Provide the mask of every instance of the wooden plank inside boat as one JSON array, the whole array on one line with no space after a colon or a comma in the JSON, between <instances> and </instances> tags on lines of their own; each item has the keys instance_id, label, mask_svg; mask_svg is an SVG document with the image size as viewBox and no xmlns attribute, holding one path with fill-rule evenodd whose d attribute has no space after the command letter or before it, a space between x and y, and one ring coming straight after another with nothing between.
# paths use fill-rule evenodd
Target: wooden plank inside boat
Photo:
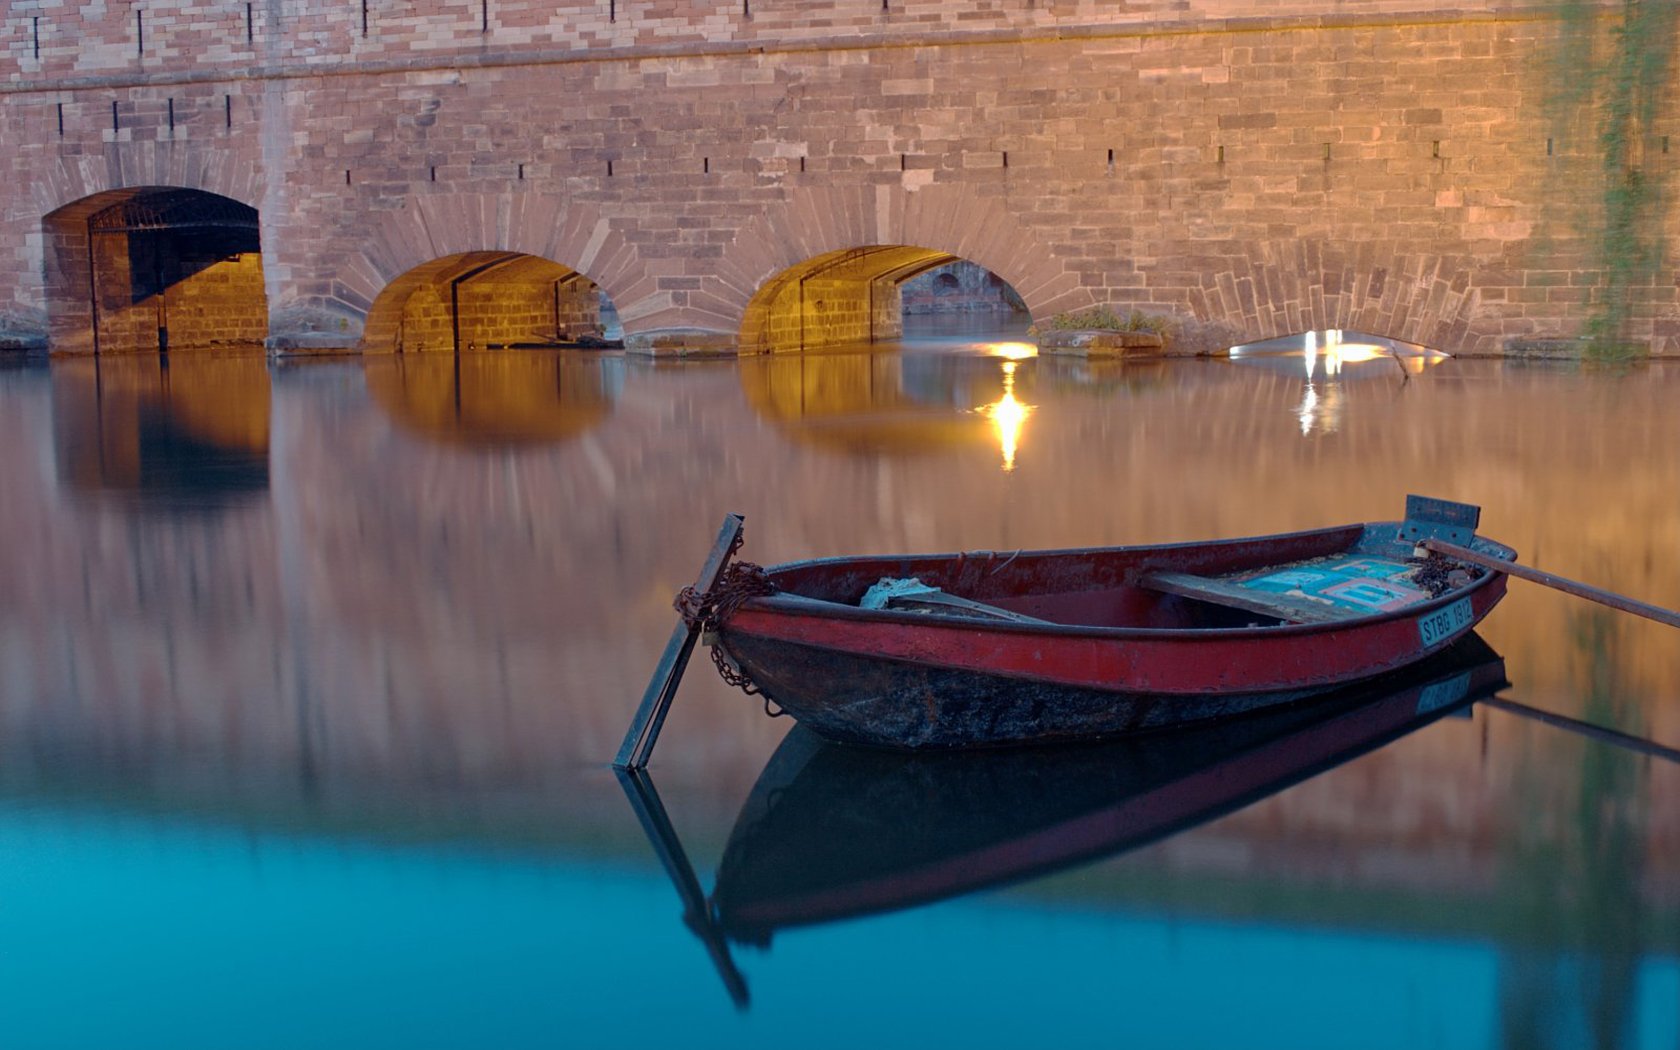
<instances>
[{"instance_id":1,"label":"wooden plank inside boat","mask_svg":"<svg viewBox=\"0 0 1680 1050\"><path fill-rule=\"evenodd\" d=\"M1295 623L1323 623L1341 621L1360 614L1308 599L1252 590L1227 581L1178 572L1157 571L1146 574L1139 579L1139 585L1154 590L1275 617Z\"/></svg>"}]
</instances>

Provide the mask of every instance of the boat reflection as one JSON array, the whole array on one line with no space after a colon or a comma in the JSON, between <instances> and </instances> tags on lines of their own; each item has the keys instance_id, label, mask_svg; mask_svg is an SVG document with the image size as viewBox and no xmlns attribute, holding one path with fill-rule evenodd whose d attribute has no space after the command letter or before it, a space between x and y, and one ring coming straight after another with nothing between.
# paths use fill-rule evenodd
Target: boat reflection
<instances>
[{"instance_id":1,"label":"boat reflection","mask_svg":"<svg viewBox=\"0 0 1680 1050\"><path fill-rule=\"evenodd\" d=\"M1036 407L1032 397L1036 363L1024 343L981 344L983 355L918 353L814 353L770 355L740 363L741 382L749 404L798 440L856 453L917 453L943 448L996 446L1003 470L1012 470L1028 419Z\"/></svg>"},{"instance_id":2,"label":"boat reflection","mask_svg":"<svg viewBox=\"0 0 1680 1050\"><path fill-rule=\"evenodd\" d=\"M367 358L364 367L367 387L375 402L407 430L435 442L481 447L525 446L557 443L581 435L607 419L623 383L623 359L619 356L585 356L572 352L510 350L480 353L387 355Z\"/></svg>"},{"instance_id":3,"label":"boat reflection","mask_svg":"<svg viewBox=\"0 0 1680 1050\"><path fill-rule=\"evenodd\" d=\"M745 1003L745 986L728 955L728 941L767 947L777 930L908 908L1044 875L1127 851L1225 815L1386 744L1508 687L1503 660L1474 633L1409 672L1340 692L1321 701L1191 729L1083 746L991 752L905 754L837 745L796 726L763 769L728 838L710 900L703 897L646 775L623 778L623 785L684 901L686 922L704 941L738 1003Z\"/></svg>"},{"instance_id":4,"label":"boat reflection","mask_svg":"<svg viewBox=\"0 0 1680 1050\"><path fill-rule=\"evenodd\" d=\"M265 357L259 354L232 355L189 353L170 356L152 354L53 360L51 367L54 444L59 478L73 492L117 499L137 506L179 509L223 507L269 490L270 378Z\"/></svg>"}]
</instances>

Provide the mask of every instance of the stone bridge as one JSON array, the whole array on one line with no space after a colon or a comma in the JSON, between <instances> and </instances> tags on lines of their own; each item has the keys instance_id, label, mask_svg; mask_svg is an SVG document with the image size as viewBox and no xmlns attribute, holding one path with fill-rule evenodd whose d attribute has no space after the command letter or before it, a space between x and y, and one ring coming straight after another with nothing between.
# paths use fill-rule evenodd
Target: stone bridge
<instances>
[{"instance_id":1,"label":"stone bridge","mask_svg":"<svg viewBox=\"0 0 1680 1050\"><path fill-rule=\"evenodd\" d=\"M1544 63L1561 26L1543 0L1491 2L1444 11L1428 0L1255 0L359 0L152 0L131 5L32 0L8 5L0 35L0 340L68 353L263 341L274 351L460 349L574 337L598 328L601 296L614 303L631 349L660 352L760 350L897 334L897 284L946 260L970 259L1010 284L1035 318L1103 304L1174 316L1187 348L1339 327L1470 353L1579 333L1598 273L1570 205L1598 170L1590 134L1568 135L1546 116ZM1640 333L1658 353L1680 353L1674 281L1665 277L1645 297ZM1650 135L1649 170L1666 171L1668 137Z\"/></svg>"}]
</instances>

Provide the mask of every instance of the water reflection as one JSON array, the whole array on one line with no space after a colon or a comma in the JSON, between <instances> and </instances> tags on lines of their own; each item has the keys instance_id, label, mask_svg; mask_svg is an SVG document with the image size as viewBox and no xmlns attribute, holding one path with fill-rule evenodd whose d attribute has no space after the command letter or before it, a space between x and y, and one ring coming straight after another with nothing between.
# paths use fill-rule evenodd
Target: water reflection
<instances>
[{"instance_id":1,"label":"water reflection","mask_svg":"<svg viewBox=\"0 0 1680 1050\"><path fill-rule=\"evenodd\" d=\"M1088 746L973 753L903 754L837 745L796 726L762 771L729 836L710 901L700 900L698 885L649 779L625 777L625 789L684 904L685 922L704 942L738 1003L745 999L724 939L767 947L775 930L900 909L1033 877L1133 848L1215 818L1365 753L1506 687L1503 660L1474 634L1408 672L1316 702L1193 729Z\"/></svg>"},{"instance_id":2,"label":"water reflection","mask_svg":"<svg viewBox=\"0 0 1680 1050\"><path fill-rule=\"evenodd\" d=\"M367 357L364 364L367 387L374 400L400 424L427 439L447 443L492 446L509 446L565 442L599 425L609 414L623 384L624 365L622 356L511 350L490 353L402 354Z\"/></svg>"},{"instance_id":3,"label":"water reflection","mask_svg":"<svg viewBox=\"0 0 1680 1050\"><path fill-rule=\"evenodd\" d=\"M269 484L270 381L266 363L261 355L217 356L202 353L55 360L51 366L54 442L59 478L73 491L166 508L219 506L265 492Z\"/></svg>"},{"instance_id":4,"label":"water reflection","mask_svg":"<svg viewBox=\"0 0 1680 1050\"><path fill-rule=\"evenodd\" d=\"M749 404L797 439L850 452L911 454L989 444L998 449L1004 471L1012 470L1025 425L1035 406L1029 400L1036 362L1013 349L1023 344L984 344L985 356L946 354L861 353L814 353L759 357L740 364L741 382Z\"/></svg>"},{"instance_id":5,"label":"water reflection","mask_svg":"<svg viewBox=\"0 0 1680 1050\"><path fill-rule=\"evenodd\" d=\"M1436 350L1382 337L1365 336L1332 328L1322 333L1314 332L1231 348L1230 359L1241 366L1286 374L1294 368L1305 371L1305 381L1295 413L1302 436L1335 433L1342 428L1347 398L1343 383L1350 380L1397 379L1401 385L1430 367L1451 359L1449 355Z\"/></svg>"},{"instance_id":6,"label":"water reflection","mask_svg":"<svg viewBox=\"0 0 1680 1050\"><path fill-rule=\"evenodd\" d=\"M1554 737L1517 772L1526 789L1546 799L1553 822L1513 827L1505 843L1501 869L1501 894L1514 926L1528 936L1510 947L1502 990L1509 1026L1506 1046L1523 1050L1570 1046L1622 1047L1638 1026L1640 965L1650 947L1680 934L1680 924L1650 907L1641 888L1650 885L1647 834L1651 761L1632 749L1583 744L1578 738ZM1577 616L1572 639L1586 722L1596 725L1638 725L1646 705L1622 677L1621 622L1611 611L1591 606Z\"/></svg>"},{"instance_id":7,"label":"water reflection","mask_svg":"<svg viewBox=\"0 0 1680 1050\"><path fill-rule=\"evenodd\" d=\"M1058 392L1077 392L1100 395L1139 394L1167 387L1171 364L1164 359L1130 360L1123 358L1085 358L1068 355L1041 357L1035 361L1036 377L1042 389Z\"/></svg>"},{"instance_id":8,"label":"water reflection","mask_svg":"<svg viewBox=\"0 0 1680 1050\"><path fill-rule=\"evenodd\" d=\"M835 399L862 415L931 413L967 426L960 445L849 444L811 438L826 417L800 415L798 393L822 405L821 384L779 390L776 413L748 397L754 363L631 364L599 359L611 409L589 431L513 448L455 439L401 421L371 390L379 362L238 363L251 379L175 380L198 365L173 354L166 397L160 361L108 359L137 371L104 420L86 361L0 369L0 1044L242 1047L330 1042L322 1033L387 1033L390 1043L549 1045L556 1031L609 1035L636 1015L652 1034L712 1045L929 1040L1031 1044L1052 1015L1069 1037L1144 1045L1508 1045L1637 989L1632 1045L1672 1045L1680 1027L1680 765L1636 757L1629 772L1602 750L1483 704L1226 816L1132 851L1027 883L868 919L779 933L771 952L736 950L760 1001L736 1020L605 766L669 631L672 592L689 581L727 510L747 514L747 558L767 563L835 553L1140 544L1316 527L1391 515L1407 490L1484 504L1487 531L1514 545L1527 562L1669 606L1680 605L1680 369L1650 364L1628 375L1444 361L1404 385L1391 360L1344 366L1340 429L1301 441L1295 411L1304 385L1300 355L1281 362L1017 361L1015 398L1031 406L1012 471L979 408L1003 397L1002 357L885 362L873 377L891 407L871 409L866 390ZM1680 744L1680 648L1658 624L1629 623L1578 644L1572 599L1521 585L1484 626L1531 706ZM684 683L654 765L692 859L711 879L744 799L786 732L697 667ZM269 485L214 513L125 513L124 463L98 432L134 434L130 463L155 454L138 434L139 403L172 429L267 463ZM1591 684L1589 652L1599 653L1613 690ZM1566 1020L1536 1038L1561 1042L1584 1023ZM1641 953L1627 977L1615 941ZM274 1018L266 1044L248 1018Z\"/></svg>"}]
</instances>

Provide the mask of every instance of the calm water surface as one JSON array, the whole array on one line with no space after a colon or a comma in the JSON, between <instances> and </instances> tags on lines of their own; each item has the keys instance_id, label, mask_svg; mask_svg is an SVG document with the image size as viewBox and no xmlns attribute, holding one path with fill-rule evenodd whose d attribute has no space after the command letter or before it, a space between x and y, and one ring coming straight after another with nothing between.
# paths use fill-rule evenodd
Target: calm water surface
<instances>
[{"instance_id":1,"label":"calm water surface","mask_svg":"<svg viewBox=\"0 0 1680 1050\"><path fill-rule=\"evenodd\" d=\"M677 365L578 353L351 359L275 366L252 356L127 357L0 368L0 1044L9 1047L547 1046L647 1039L698 1046L1041 1045L1052 1037L1128 1046L1673 1047L1680 1043L1680 765L1482 702L1460 707L1468 671L1357 708L1404 715L1374 728L1336 711L1172 747L976 764L863 763L816 749L695 662L651 767L657 793L626 791L606 767L672 622L670 595L692 577L725 511L747 514L746 558L767 563L827 553L1084 545L1210 538L1398 516L1408 491L1481 503L1484 529L1544 568L1680 607L1680 371L1655 365L1619 372L1455 359L1422 367L1269 354L1224 361L1122 364L1030 357L1017 345L958 337L887 351ZM1680 745L1680 644L1673 632L1516 582L1481 634L1503 661L1504 698L1673 748ZM1248 767L1222 758L1255 752L1278 761L1243 793ZM685 865L717 906L684 907Z\"/></svg>"}]
</instances>

